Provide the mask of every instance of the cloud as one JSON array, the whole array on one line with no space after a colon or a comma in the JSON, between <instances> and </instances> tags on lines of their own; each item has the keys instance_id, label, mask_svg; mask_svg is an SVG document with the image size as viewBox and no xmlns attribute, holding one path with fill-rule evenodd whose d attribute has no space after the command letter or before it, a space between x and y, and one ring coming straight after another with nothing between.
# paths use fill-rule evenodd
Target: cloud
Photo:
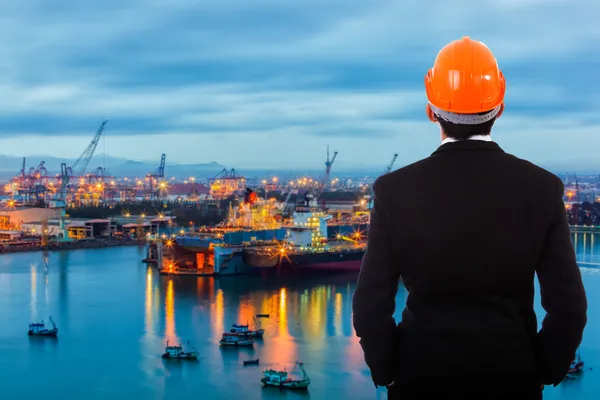
<instances>
[{"instance_id":1,"label":"cloud","mask_svg":"<svg viewBox=\"0 0 600 400\"><path fill-rule=\"evenodd\" d=\"M184 162L217 161L230 164L267 165L289 162L299 165L320 165L325 144L339 145L349 163L381 164L389 147L399 148L399 162L408 162L414 155L425 156L437 142L436 128L424 117L423 77L441 46L466 34L484 41L496 54L508 80L506 113L499 130L511 129L505 138L539 161L560 160L560 148L571 146L569 129L576 127L576 136L589 143L588 149L599 144L594 113L599 104L600 58L595 51L600 33L595 17L600 11L600 3L590 0L577 2L520 0L482 1L475 6L471 0L422 2L383 0L375 2L352 0L285 2L272 0L166 1L151 0L107 1L90 4L71 0L49 6L45 1L0 3L0 18L4 39L0 44L0 146L13 155L51 152L60 157L76 157L84 149L103 118L110 118L106 131L109 155L153 160L163 147ZM524 147L551 130L553 142L543 141L531 151ZM300 158L292 156L296 150L304 153ZM345 162L340 151L339 165Z\"/></svg>"}]
</instances>

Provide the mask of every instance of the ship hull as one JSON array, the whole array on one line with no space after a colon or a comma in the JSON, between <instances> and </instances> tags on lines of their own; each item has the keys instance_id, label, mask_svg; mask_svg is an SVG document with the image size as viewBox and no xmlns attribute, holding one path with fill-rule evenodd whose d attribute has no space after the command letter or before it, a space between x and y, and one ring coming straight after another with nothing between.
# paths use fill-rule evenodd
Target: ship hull
<instances>
[{"instance_id":1,"label":"ship hull","mask_svg":"<svg viewBox=\"0 0 600 400\"><path fill-rule=\"evenodd\" d=\"M301 269L327 271L359 271L364 253L364 250L357 251L335 252L292 254L282 260L281 265L290 267L296 269Z\"/></svg>"},{"instance_id":2,"label":"ship hull","mask_svg":"<svg viewBox=\"0 0 600 400\"><path fill-rule=\"evenodd\" d=\"M279 262L279 258L276 253L275 256L259 254L248 252L244 252L243 257L243 261L247 264L253 267L260 268L272 268L276 266Z\"/></svg>"}]
</instances>

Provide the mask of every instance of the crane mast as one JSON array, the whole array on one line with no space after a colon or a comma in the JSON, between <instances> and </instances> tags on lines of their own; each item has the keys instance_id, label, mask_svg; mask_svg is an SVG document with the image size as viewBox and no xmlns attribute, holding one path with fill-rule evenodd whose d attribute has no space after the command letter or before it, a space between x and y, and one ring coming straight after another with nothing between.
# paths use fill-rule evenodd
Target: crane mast
<instances>
[{"instance_id":1,"label":"crane mast","mask_svg":"<svg viewBox=\"0 0 600 400\"><path fill-rule=\"evenodd\" d=\"M335 151L332 158L330 160L330 155L329 146L327 146L327 159L325 163L326 168L325 170L325 174L322 186L325 188L329 186L331 182L331 170L337 156L338 152L336 151Z\"/></svg>"},{"instance_id":2,"label":"crane mast","mask_svg":"<svg viewBox=\"0 0 600 400\"><path fill-rule=\"evenodd\" d=\"M77 160L76 160L71 169L74 176L84 176L86 172L88 166L99 142L101 136L103 132L108 119L107 119L102 122L99 128L91 142Z\"/></svg>"},{"instance_id":3,"label":"crane mast","mask_svg":"<svg viewBox=\"0 0 600 400\"><path fill-rule=\"evenodd\" d=\"M60 187L58 189L55 198L51 200L49 206L53 209L57 210L59 217L59 230L58 235L60 241L69 241L68 231L65 227L65 220L66 214L65 210L67 205L66 201L67 195L67 191L69 183L69 177L68 168L66 163L61 163Z\"/></svg>"},{"instance_id":4,"label":"crane mast","mask_svg":"<svg viewBox=\"0 0 600 400\"><path fill-rule=\"evenodd\" d=\"M164 182L165 173L166 155L164 152L161 156L161 160L159 166L155 172L147 174L146 178L148 187L145 196L148 200L159 200L161 196L166 194L166 182Z\"/></svg>"}]
</instances>

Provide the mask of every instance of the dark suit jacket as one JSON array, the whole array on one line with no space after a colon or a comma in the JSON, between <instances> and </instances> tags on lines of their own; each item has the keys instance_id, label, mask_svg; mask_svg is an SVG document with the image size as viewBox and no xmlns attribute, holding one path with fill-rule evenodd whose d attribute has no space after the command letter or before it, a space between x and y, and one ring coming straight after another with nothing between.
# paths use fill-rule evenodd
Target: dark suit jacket
<instances>
[{"instance_id":1,"label":"dark suit jacket","mask_svg":"<svg viewBox=\"0 0 600 400\"><path fill-rule=\"evenodd\" d=\"M459 391L468 388L484 391L526 387L539 389L541 384L558 384L565 376L581 340L586 320L587 301L571 241L563 200L564 185L558 177L528 162L505 153L496 143L471 140L444 144L428 158L378 178L374 185L375 200L371 215L368 243L353 301L353 323L376 385L387 385L393 380L399 389L442 387ZM409 292L401 323L397 326L392 317L400 278ZM533 306L535 273L540 281L542 304L547 313L539 332Z\"/></svg>"}]
</instances>

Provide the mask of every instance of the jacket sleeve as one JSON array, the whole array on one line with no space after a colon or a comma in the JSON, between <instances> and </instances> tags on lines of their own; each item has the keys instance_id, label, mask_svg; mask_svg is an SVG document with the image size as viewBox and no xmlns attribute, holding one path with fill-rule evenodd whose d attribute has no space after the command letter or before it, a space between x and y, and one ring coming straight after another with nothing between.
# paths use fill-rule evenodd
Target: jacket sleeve
<instances>
[{"instance_id":1,"label":"jacket sleeve","mask_svg":"<svg viewBox=\"0 0 600 400\"><path fill-rule=\"evenodd\" d=\"M371 215L367 246L363 259L356 289L353 299L353 324L357 335L364 352L365 360L371 371L372 378L376 386L386 386L394 380L397 367L397 330L393 314L395 310L395 298L399 284L400 273L399 266L394 261L392 244L390 234L390 219L389 214L380 200L381 195L380 180L374 183L375 198Z\"/></svg>"},{"instance_id":2,"label":"jacket sleeve","mask_svg":"<svg viewBox=\"0 0 600 400\"><path fill-rule=\"evenodd\" d=\"M559 179L557 185L558 192L555 198L554 214L547 233L540 260L536 271L539 279L542 305L546 312L542 327L537 336L536 345L537 360L543 383L557 385L564 379L582 339L583 331L587 321L587 301L580 271L577 264L574 250L570 237L570 229L567 221L565 207L563 200L564 186Z\"/></svg>"}]
</instances>

